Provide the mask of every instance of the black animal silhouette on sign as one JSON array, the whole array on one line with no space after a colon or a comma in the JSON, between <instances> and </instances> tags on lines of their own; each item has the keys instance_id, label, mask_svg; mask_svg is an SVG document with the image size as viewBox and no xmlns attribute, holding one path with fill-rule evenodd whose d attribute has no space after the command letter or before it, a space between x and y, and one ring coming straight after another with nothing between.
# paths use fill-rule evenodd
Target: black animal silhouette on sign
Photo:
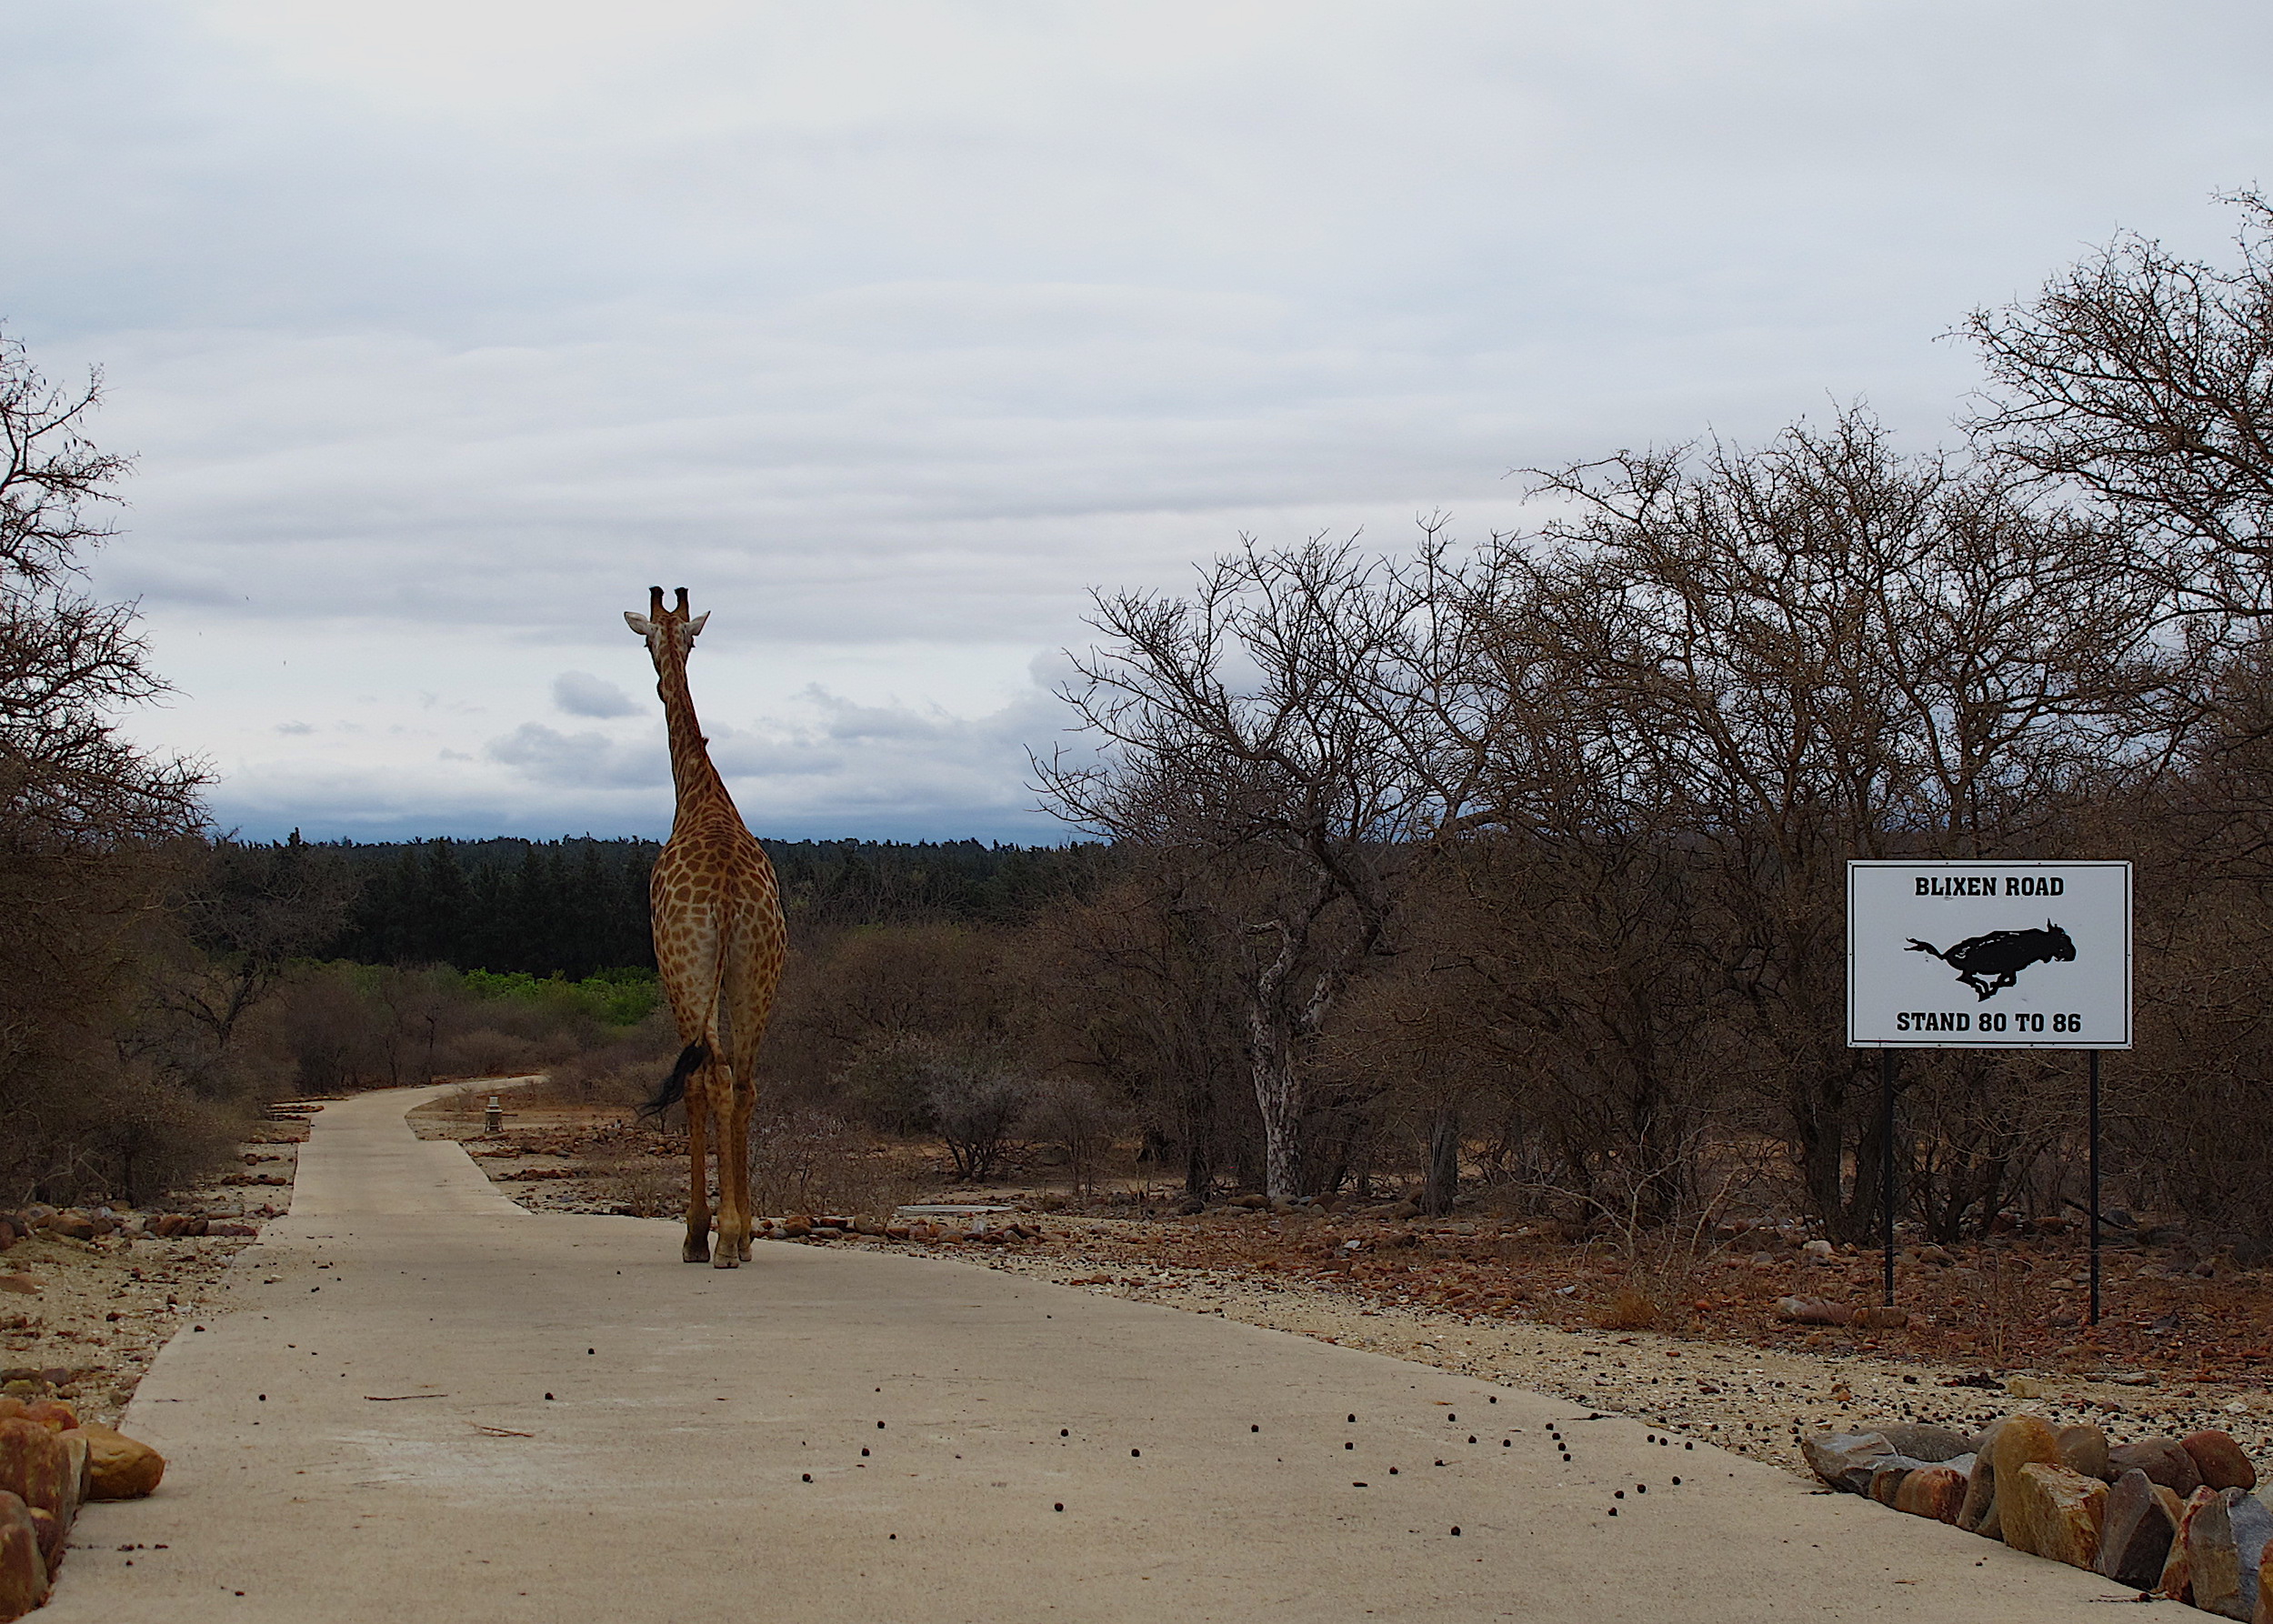
<instances>
[{"instance_id":1,"label":"black animal silhouette on sign","mask_svg":"<svg viewBox=\"0 0 2273 1624\"><path fill-rule=\"evenodd\" d=\"M1923 952L1935 957L1958 971L1958 979L1975 989L1979 1000L1987 1000L1999 990L2015 985L2020 971L2038 962L2073 961L2077 956L2076 947L2065 930L2048 919L2044 929L1998 930L1962 940L1945 951L1915 937L1906 950Z\"/></svg>"}]
</instances>

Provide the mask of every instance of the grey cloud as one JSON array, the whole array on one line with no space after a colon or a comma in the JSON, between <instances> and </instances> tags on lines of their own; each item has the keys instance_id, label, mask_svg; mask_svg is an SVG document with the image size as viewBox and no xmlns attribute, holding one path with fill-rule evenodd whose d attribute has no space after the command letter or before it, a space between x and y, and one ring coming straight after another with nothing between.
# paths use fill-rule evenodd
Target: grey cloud
<instances>
[{"instance_id":1,"label":"grey cloud","mask_svg":"<svg viewBox=\"0 0 2273 1624\"><path fill-rule=\"evenodd\" d=\"M879 11L661 1L624 12L488 0L450 19L453 50L425 48L434 3L310 8L289 0L86 0L29 9L0 62L17 137L0 257L6 314L52 373L106 365L112 391L96 435L142 455L95 584L195 626L244 672L244 694L288 626L444 627L490 663L462 676L430 777L215 748L217 802L266 817L405 828L425 817L653 828L668 817L659 746L494 719L541 714L549 673L584 663L652 583L686 583L746 647L853 655L873 680L820 686L773 716L717 730L738 795L770 827L1047 834L1024 803L1024 750L1058 725L1037 688L998 711L898 704L928 693L924 660L960 648L1008 684L1036 650L1082 641L1090 586L1181 588L1194 558L1235 544L1360 529L1401 548L1413 514L1445 506L1465 535L1526 514L1513 468L1702 432L1755 436L1821 402L1866 395L1914 444L1977 380L1963 347L1932 341L1976 303L1998 302L2128 225L2195 252L2222 254L2228 222L2204 198L2273 135L2260 89L2273 15L2240 0L2205 0L2175 25L2117 1L1069 7L1045 28L1016 10L885 0ZM645 707L627 689L575 670L551 687L559 712L609 722ZM397 691L403 663L365 640L343 691Z\"/></svg>"},{"instance_id":2,"label":"grey cloud","mask_svg":"<svg viewBox=\"0 0 2273 1624\"><path fill-rule=\"evenodd\" d=\"M485 752L490 760L515 769L543 787L566 788L643 787L668 781L668 759L657 741L644 739L634 745L592 732L566 735L541 724L524 723L511 734L489 742Z\"/></svg>"},{"instance_id":3,"label":"grey cloud","mask_svg":"<svg viewBox=\"0 0 2273 1624\"><path fill-rule=\"evenodd\" d=\"M569 715L598 718L618 717L638 714L643 709L616 684L582 671L567 671L554 678L553 697L556 707Z\"/></svg>"}]
</instances>

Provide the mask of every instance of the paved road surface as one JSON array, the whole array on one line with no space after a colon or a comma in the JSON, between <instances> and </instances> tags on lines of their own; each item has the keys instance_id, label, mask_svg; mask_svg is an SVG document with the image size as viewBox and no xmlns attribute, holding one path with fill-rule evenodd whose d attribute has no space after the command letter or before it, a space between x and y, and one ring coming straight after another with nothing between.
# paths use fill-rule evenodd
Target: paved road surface
<instances>
[{"instance_id":1,"label":"paved road surface","mask_svg":"<svg viewBox=\"0 0 2273 1624\"><path fill-rule=\"evenodd\" d=\"M738 1272L681 1265L669 1222L527 1214L499 1197L454 1142L415 1140L401 1116L437 1090L404 1090L332 1105L315 1117L289 1214L240 1257L222 1311L173 1341L138 1392L126 1425L173 1459L164 1489L146 1502L89 1509L45 1624L753 1621L1017 1624L1029 1620L2073 1620L2113 1589L2090 1577L1837 1496L1712 1448L1651 1445L1642 1426L1430 1368L1179 1310L1120 1301L948 1261L765 1243ZM1550 1421L1571 1441L1568 1466L1546 1439Z\"/></svg>"}]
</instances>

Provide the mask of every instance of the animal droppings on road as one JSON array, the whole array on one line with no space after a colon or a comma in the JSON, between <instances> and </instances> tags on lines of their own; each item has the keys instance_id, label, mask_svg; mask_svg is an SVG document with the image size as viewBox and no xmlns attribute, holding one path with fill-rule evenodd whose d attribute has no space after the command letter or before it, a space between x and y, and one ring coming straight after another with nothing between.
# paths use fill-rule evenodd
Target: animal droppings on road
<instances>
[{"instance_id":1,"label":"animal droppings on road","mask_svg":"<svg viewBox=\"0 0 2273 1624\"><path fill-rule=\"evenodd\" d=\"M1368 1488L1369 1484L1364 1481L1353 1481L1352 1488L1364 1489Z\"/></svg>"},{"instance_id":2,"label":"animal droppings on road","mask_svg":"<svg viewBox=\"0 0 2273 1624\"><path fill-rule=\"evenodd\" d=\"M886 1424L883 1420L878 1420L876 1424L877 1429L885 1429Z\"/></svg>"},{"instance_id":3,"label":"animal droppings on road","mask_svg":"<svg viewBox=\"0 0 2273 1624\"><path fill-rule=\"evenodd\" d=\"M1477 1435L1468 1435L1467 1441L1471 1445L1476 1444L1478 1440Z\"/></svg>"},{"instance_id":4,"label":"animal droppings on road","mask_svg":"<svg viewBox=\"0 0 2273 1624\"><path fill-rule=\"evenodd\" d=\"M555 1401L555 1396L552 1392L548 1391L544 1394L544 1399L546 1401Z\"/></svg>"},{"instance_id":5,"label":"animal droppings on road","mask_svg":"<svg viewBox=\"0 0 2273 1624\"><path fill-rule=\"evenodd\" d=\"M1131 1449L1131 1458L1139 1458L1141 1453L1139 1449Z\"/></svg>"},{"instance_id":6,"label":"animal droppings on road","mask_svg":"<svg viewBox=\"0 0 2273 1624\"><path fill-rule=\"evenodd\" d=\"M1062 1513L1065 1509L1062 1502L1054 1503L1054 1511Z\"/></svg>"},{"instance_id":7,"label":"animal droppings on road","mask_svg":"<svg viewBox=\"0 0 2273 1624\"><path fill-rule=\"evenodd\" d=\"M1680 1486L1682 1479L1677 1476L1671 1479L1672 1486Z\"/></svg>"},{"instance_id":8,"label":"animal droppings on road","mask_svg":"<svg viewBox=\"0 0 2273 1624\"><path fill-rule=\"evenodd\" d=\"M805 1473L800 1475L803 1482L809 1483L813 1480L810 1473Z\"/></svg>"},{"instance_id":9,"label":"animal droppings on road","mask_svg":"<svg viewBox=\"0 0 2273 1624\"><path fill-rule=\"evenodd\" d=\"M1460 1537L1462 1531L1460 1526L1457 1525L1453 1525L1449 1530L1450 1536L1455 1537Z\"/></svg>"},{"instance_id":10,"label":"animal droppings on road","mask_svg":"<svg viewBox=\"0 0 2273 1624\"><path fill-rule=\"evenodd\" d=\"M1394 1466L1388 1469L1388 1475L1399 1475L1399 1469Z\"/></svg>"},{"instance_id":11,"label":"animal droppings on road","mask_svg":"<svg viewBox=\"0 0 2273 1624\"><path fill-rule=\"evenodd\" d=\"M1344 1447L1346 1450L1354 1450L1354 1442L1346 1440Z\"/></svg>"},{"instance_id":12,"label":"animal droppings on road","mask_svg":"<svg viewBox=\"0 0 2273 1624\"><path fill-rule=\"evenodd\" d=\"M1614 1492L1614 1499L1622 1499L1625 1498L1625 1491L1621 1489Z\"/></svg>"},{"instance_id":13,"label":"animal droppings on road","mask_svg":"<svg viewBox=\"0 0 2273 1624\"><path fill-rule=\"evenodd\" d=\"M1069 1437L1069 1429L1061 1429L1059 1436L1062 1438Z\"/></svg>"},{"instance_id":14,"label":"animal droppings on road","mask_svg":"<svg viewBox=\"0 0 2273 1624\"><path fill-rule=\"evenodd\" d=\"M1251 1424L1250 1429L1250 1433L1259 1433L1259 1424Z\"/></svg>"},{"instance_id":15,"label":"animal droppings on road","mask_svg":"<svg viewBox=\"0 0 2273 1624\"><path fill-rule=\"evenodd\" d=\"M866 1458L870 1456L870 1449L864 1446L859 1452L862 1457Z\"/></svg>"}]
</instances>

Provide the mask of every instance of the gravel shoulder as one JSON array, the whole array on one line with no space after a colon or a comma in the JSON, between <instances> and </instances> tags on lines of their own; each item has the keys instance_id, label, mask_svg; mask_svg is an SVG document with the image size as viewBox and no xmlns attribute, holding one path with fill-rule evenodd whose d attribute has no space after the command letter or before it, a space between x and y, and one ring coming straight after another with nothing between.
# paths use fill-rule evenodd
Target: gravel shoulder
<instances>
[{"instance_id":1,"label":"gravel shoulder","mask_svg":"<svg viewBox=\"0 0 2273 1624\"><path fill-rule=\"evenodd\" d=\"M161 1349L178 1333L198 1334L238 1256L255 1242L250 1238L188 1236L157 1238L118 1233L82 1241L49 1233L38 1234L0 1253L0 1385L34 1379L45 1391L72 1399L86 1419L115 1426ZM238 1147L237 1166L221 1178L171 1194L153 1210L195 1213L216 1219L259 1224L288 1207L298 1143L305 1138L305 1127L286 1122Z\"/></svg>"}]
</instances>

